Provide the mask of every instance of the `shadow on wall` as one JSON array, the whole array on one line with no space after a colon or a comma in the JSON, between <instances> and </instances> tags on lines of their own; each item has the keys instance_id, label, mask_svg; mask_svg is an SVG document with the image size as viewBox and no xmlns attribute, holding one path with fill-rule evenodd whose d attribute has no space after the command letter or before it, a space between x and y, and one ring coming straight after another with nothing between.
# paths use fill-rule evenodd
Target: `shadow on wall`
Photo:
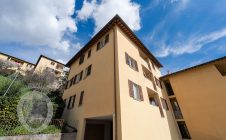
<instances>
[{"instance_id":1,"label":"shadow on wall","mask_svg":"<svg viewBox=\"0 0 226 140\"><path fill-rule=\"evenodd\" d=\"M162 93L163 98L167 100L167 103L169 110L166 111L166 115L167 119L170 132L171 138L173 140L181 140L180 135L180 133L178 129L177 124L175 120L173 115L173 111L169 100L167 94L166 87L165 89L165 84L162 83L163 87L162 91L163 95Z\"/></svg>"}]
</instances>

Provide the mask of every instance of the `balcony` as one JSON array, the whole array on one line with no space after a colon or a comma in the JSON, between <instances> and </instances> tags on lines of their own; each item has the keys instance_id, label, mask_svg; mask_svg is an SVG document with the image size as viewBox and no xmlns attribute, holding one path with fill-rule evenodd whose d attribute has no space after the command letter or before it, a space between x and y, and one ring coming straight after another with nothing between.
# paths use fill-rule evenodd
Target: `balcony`
<instances>
[{"instance_id":1,"label":"balcony","mask_svg":"<svg viewBox=\"0 0 226 140\"><path fill-rule=\"evenodd\" d=\"M177 110L175 110L173 111L176 119L183 119L183 117L181 111L179 110L175 111Z\"/></svg>"}]
</instances>

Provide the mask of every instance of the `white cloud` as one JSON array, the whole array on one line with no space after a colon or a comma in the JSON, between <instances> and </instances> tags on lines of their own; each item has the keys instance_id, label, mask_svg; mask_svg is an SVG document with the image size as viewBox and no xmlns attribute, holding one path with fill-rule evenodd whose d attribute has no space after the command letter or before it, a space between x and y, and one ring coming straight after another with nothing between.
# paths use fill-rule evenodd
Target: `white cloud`
<instances>
[{"instance_id":1,"label":"white cloud","mask_svg":"<svg viewBox=\"0 0 226 140\"><path fill-rule=\"evenodd\" d=\"M75 45L74 43L72 47L77 50L79 50L83 47L82 46L80 43L76 43Z\"/></svg>"},{"instance_id":2,"label":"white cloud","mask_svg":"<svg viewBox=\"0 0 226 140\"><path fill-rule=\"evenodd\" d=\"M78 16L77 14L78 19L82 20L86 20L91 16L93 12L96 8L97 7L96 0L91 0L93 1L89 2L86 0L84 0L83 3L82 10L81 8L78 12L77 10Z\"/></svg>"},{"instance_id":3,"label":"white cloud","mask_svg":"<svg viewBox=\"0 0 226 140\"><path fill-rule=\"evenodd\" d=\"M157 56L160 57L165 57L169 55L180 55L186 53L192 53L196 52L202 48L204 46L210 43L212 43L224 37L226 37L226 28L225 28L221 30L220 30L210 33L204 35L194 36L190 37L188 40L181 42L177 42L173 44L169 45L165 45L165 43L162 43L160 47L159 45L159 49L156 53Z\"/></svg>"},{"instance_id":4,"label":"white cloud","mask_svg":"<svg viewBox=\"0 0 226 140\"><path fill-rule=\"evenodd\" d=\"M83 7L79 10L77 11L78 17L78 19L82 20L86 20L89 18L93 18L95 22L95 33L101 29L114 15L119 14L122 18L128 25L132 30L138 30L141 28L140 23L141 21L139 13L140 11L140 5L131 1L132 0L102 0L99 4L94 0L93 0L90 2L89 2L86 0L83 3Z\"/></svg>"},{"instance_id":5,"label":"white cloud","mask_svg":"<svg viewBox=\"0 0 226 140\"><path fill-rule=\"evenodd\" d=\"M74 12L75 0L19 0L13 1L5 0L1 0L0 3L0 42L12 42L21 43L26 45L37 46L44 46L46 45L50 47L59 49L67 52L70 46L70 41L63 38L65 32L76 32L77 31L75 20L70 17Z\"/></svg>"}]
</instances>

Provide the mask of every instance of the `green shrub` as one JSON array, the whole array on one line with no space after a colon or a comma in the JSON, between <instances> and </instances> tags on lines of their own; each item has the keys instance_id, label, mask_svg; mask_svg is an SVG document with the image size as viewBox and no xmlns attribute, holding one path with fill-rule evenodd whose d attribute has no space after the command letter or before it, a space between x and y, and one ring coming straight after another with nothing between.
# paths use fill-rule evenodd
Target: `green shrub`
<instances>
[{"instance_id":1,"label":"green shrub","mask_svg":"<svg viewBox=\"0 0 226 140\"><path fill-rule=\"evenodd\" d=\"M45 134L56 133L60 133L61 131L61 130L57 128L57 127L53 125L50 125L40 133Z\"/></svg>"},{"instance_id":2,"label":"green shrub","mask_svg":"<svg viewBox=\"0 0 226 140\"><path fill-rule=\"evenodd\" d=\"M33 132L28 131L25 127L21 126L18 126L13 129L13 130L6 132L6 130L2 129L0 129L0 136L11 135L25 135L38 134ZM57 127L53 125L49 125L48 127L47 125L47 128L38 133L41 134L48 134L61 133L61 130L57 128Z\"/></svg>"},{"instance_id":3,"label":"green shrub","mask_svg":"<svg viewBox=\"0 0 226 140\"><path fill-rule=\"evenodd\" d=\"M2 128L0 128L0 136L6 136L7 134L6 130L5 130Z\"/></svg>"},{"instance_id":4,"label":"green shrub","mask_svg":"<svg viewBox=\"0 0 226 140\"><path fill-rule=\"evenodd\" d=\"M1 128L7 127L10 128L17 125L18 124L17 111L17 104L19 100L19 98L17 97L6 97L0 96L0 120L1 120L0 122L0 126L2 126Z\"/></svg>"},{"instance_id":5,"label":"green shrub","mask_svg":"<svg viewBox=\"0 0 226 140\"><path fill-rule=\"evenodd\" d=\"M23 94L21 93L25 88L26 90L26 85L21 81L19 80L18 80L14 81L14 82L7 93L6 96L13 96ZM13 80L7 77L0 76L0 97L1 95L2 97L11 83L12 81Z\"/></svg>"},{"instance_id":6,"label":"green shrub","mask_svg":"<svg viewBox=\"0 0 226 140\"><path fill-rule=\"evenodd\" d=\"M11 135L22 135L31 134L33 133L27 130L27 129L22 126L18 126L14 128L14 129L10 131Z\"/></svg>"}]
</instances>

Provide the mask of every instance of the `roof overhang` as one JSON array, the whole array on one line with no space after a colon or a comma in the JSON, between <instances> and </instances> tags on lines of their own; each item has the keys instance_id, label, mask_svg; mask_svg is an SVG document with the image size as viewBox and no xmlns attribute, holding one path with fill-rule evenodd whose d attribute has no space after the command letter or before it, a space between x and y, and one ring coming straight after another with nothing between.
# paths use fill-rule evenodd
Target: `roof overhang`
<instances>
[{"instance_id":1,"label":"roof overhang","mask_svg":"<svg viewBox=\"0 0 226 140\"><path fill-rule=\"evenodd\" d=\"M66 65L66 66L70 67L74 61L75 61L84 53L93 45L105 34L109 31L115 26L117 26L133 41L136 45L140 47L143 52L154 62L157 67L162 67L161 63L156 59L153 55L145 46L138 38L128 26L121 18L120 16L116 15L92 38L78 53L73 56L71 60L70 59Z\"/></svg>"}]
</instances>

